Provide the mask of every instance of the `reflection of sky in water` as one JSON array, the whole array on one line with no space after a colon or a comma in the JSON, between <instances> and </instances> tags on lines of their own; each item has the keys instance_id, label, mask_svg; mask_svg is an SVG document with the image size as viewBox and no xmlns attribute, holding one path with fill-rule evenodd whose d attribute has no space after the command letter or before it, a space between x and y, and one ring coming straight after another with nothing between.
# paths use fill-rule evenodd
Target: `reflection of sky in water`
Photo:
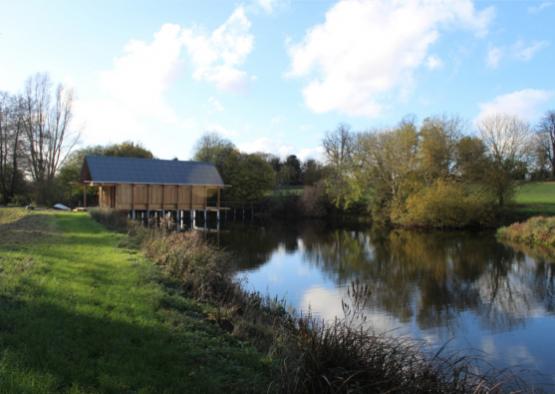
<instances>
[{"instance_id":1,"label":"reflection of sky in water","mask_svg":"<svg viewBox=\"0 0 555 394\"><path fill-rule=\"evenodd\" d=\"M469 351L473 354L481 354L496 367L514 366L537 370L547 375L540 380L555 383L555 319L552 312L547 311L545 305L553 302L554 295L549 293L543 294L536 270L536 261L526 256L521 256L518 264L509 263L506 267L495 262L491 263L495 273L478 271L477 275L472 272L456 273L457 267L452 255L446 255L444 262L445 271L437 275L444 278L446 289L440 290L454 293L453 286L470 300L466 303L458 300L446 300L443 304L432 301L432 318L419 316L424 296L421 281L426 280L417 275L410 278L416 282L403 296L399 296L400 309L411 311L407 314L391 312L382 302L391 302L390 295L380 298L384 284L363 270L369 267L354 267L355 278L359 268L366 283L377 286L364 312L368 326L378 332L388 332L392 335L407 335L423 341L429 345L431 351L449 341L448 349ZM333 269L333 263L325 262L324 252L312 245L312 251L308 253L301 237L298 237L296 249L290 238L287 247L279 243L268 255L266 262L253 267L245 267L239 276L246 279L246 288L285 299L289 305L305 313L310 308L312 313L326 319L344 316L341 301L348 299L347 292L348 281L343 278L338 280L343 273L344 267ZM382 264L389 270L387 263L374 261L374 251L369 239L362 237L360 241L364 264ZM492 282L498 270L503 279ZM489 264L492 257L488 255L484 258ZM435 274L436 267L432 267L430 273ZM349 272L348 277L352 279L353 273ZM464 279L454 279L458 275Z\"/></svg>"}]
</instances>

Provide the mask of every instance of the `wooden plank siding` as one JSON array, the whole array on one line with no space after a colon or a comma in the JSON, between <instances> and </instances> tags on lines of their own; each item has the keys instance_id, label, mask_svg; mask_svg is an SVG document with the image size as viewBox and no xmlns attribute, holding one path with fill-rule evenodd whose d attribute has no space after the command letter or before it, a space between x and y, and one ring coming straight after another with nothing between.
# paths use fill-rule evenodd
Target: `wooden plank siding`
<instances>
[{"instance_id":1,"label":"wooden plank siding","mask_svg":"<svg viewBox=\"0 0 555 394\"><path fill-rule=\"evenodd\" d=\"M214 208L220 208L220 188L211 186L195 185L191 186L185 185L129 184L119 184L115 185L99 185L99 206L102 208L112 208L124 210L184 210Z\"/></svg>"},{"instance_id":2,"label":"wooden plank siding","mask_svg":"<svg viewBox=\"0 0 555 394\"><path fill-rule=\"evenodd\" d=\"M191 207L191 191L192 187L190 186L179 186L178 189L177 201L178 209L183 210L189 210Z\"/></svg>"}]
</instances>

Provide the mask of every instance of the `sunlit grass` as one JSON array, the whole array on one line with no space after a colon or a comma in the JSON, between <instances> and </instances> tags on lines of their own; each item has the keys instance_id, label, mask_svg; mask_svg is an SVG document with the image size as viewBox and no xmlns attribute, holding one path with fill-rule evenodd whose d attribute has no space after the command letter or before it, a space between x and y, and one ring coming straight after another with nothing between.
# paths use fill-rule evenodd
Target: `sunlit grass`
<instances>
[{"instance_id":1,"label":"sunlit grass","mask_svg":"<svg viewBox=\"0 0 555 394\"><path fill-rule=\"evenodd\" d=\"M117 247L124 236L108 231L85 214L42 212L30 213L24 210L0 209L0 392L48 393L53 392L146 392L241 392L258 390L265 385L266 362L254 349L234 339L205 317L207 306L182 296L161 285L156 267L135 251Z\"/></svg>"},{"instance_id":2,"label":"sunlit grass","mask_svg":"<svg viewBox=\"0 0 555 394\"><path fill-rule=\"evenodd\" d=\"M527 217L539 215L555 215L555 182L530 182L528 183L524 183L517 187L514 199L517 213Z\"/></svg>"}]
</instances>

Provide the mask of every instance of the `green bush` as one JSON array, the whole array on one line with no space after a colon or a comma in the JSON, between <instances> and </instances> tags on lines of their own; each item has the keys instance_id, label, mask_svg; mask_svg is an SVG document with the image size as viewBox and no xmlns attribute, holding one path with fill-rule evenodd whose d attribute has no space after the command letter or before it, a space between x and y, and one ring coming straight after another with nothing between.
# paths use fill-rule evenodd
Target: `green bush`
<instances>
[{"instance_id":1,"label":"green bush","mask_svg":"<svg viewBox=\"0 0 555 394\"><path fill-rule=\"evenodd\" d=\"M449 228L472 226L486 226L491 225L495 222L496 214L495 204L489 193L470 188L471 186L452 181L438 180L432 186L426 187L408 197L401 212L397 211L393 221L399 224L410 226Z\"/></svg>"}]
</instances>

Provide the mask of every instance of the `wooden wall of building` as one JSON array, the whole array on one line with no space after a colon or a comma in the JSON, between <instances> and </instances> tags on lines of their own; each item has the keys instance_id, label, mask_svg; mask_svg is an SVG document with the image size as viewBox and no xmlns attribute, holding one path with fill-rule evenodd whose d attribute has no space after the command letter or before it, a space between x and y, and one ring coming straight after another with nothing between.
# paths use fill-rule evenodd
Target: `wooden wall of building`
<instances>
[{"instance_id":1,"label":"wooden wall of building","mask_svg":"<svg viewBox=\"0 0 555 394\"><path fill-rule=\"evenodd\" d=\"M112 208L126 210L184 210L214 208L219 208L219 199L218 195L219 191L218 187L194 186L160 185L141 185L119 184L111 186L101 186L99 189L99 204L101 208Z\"/></svg>"}]
</instances>

